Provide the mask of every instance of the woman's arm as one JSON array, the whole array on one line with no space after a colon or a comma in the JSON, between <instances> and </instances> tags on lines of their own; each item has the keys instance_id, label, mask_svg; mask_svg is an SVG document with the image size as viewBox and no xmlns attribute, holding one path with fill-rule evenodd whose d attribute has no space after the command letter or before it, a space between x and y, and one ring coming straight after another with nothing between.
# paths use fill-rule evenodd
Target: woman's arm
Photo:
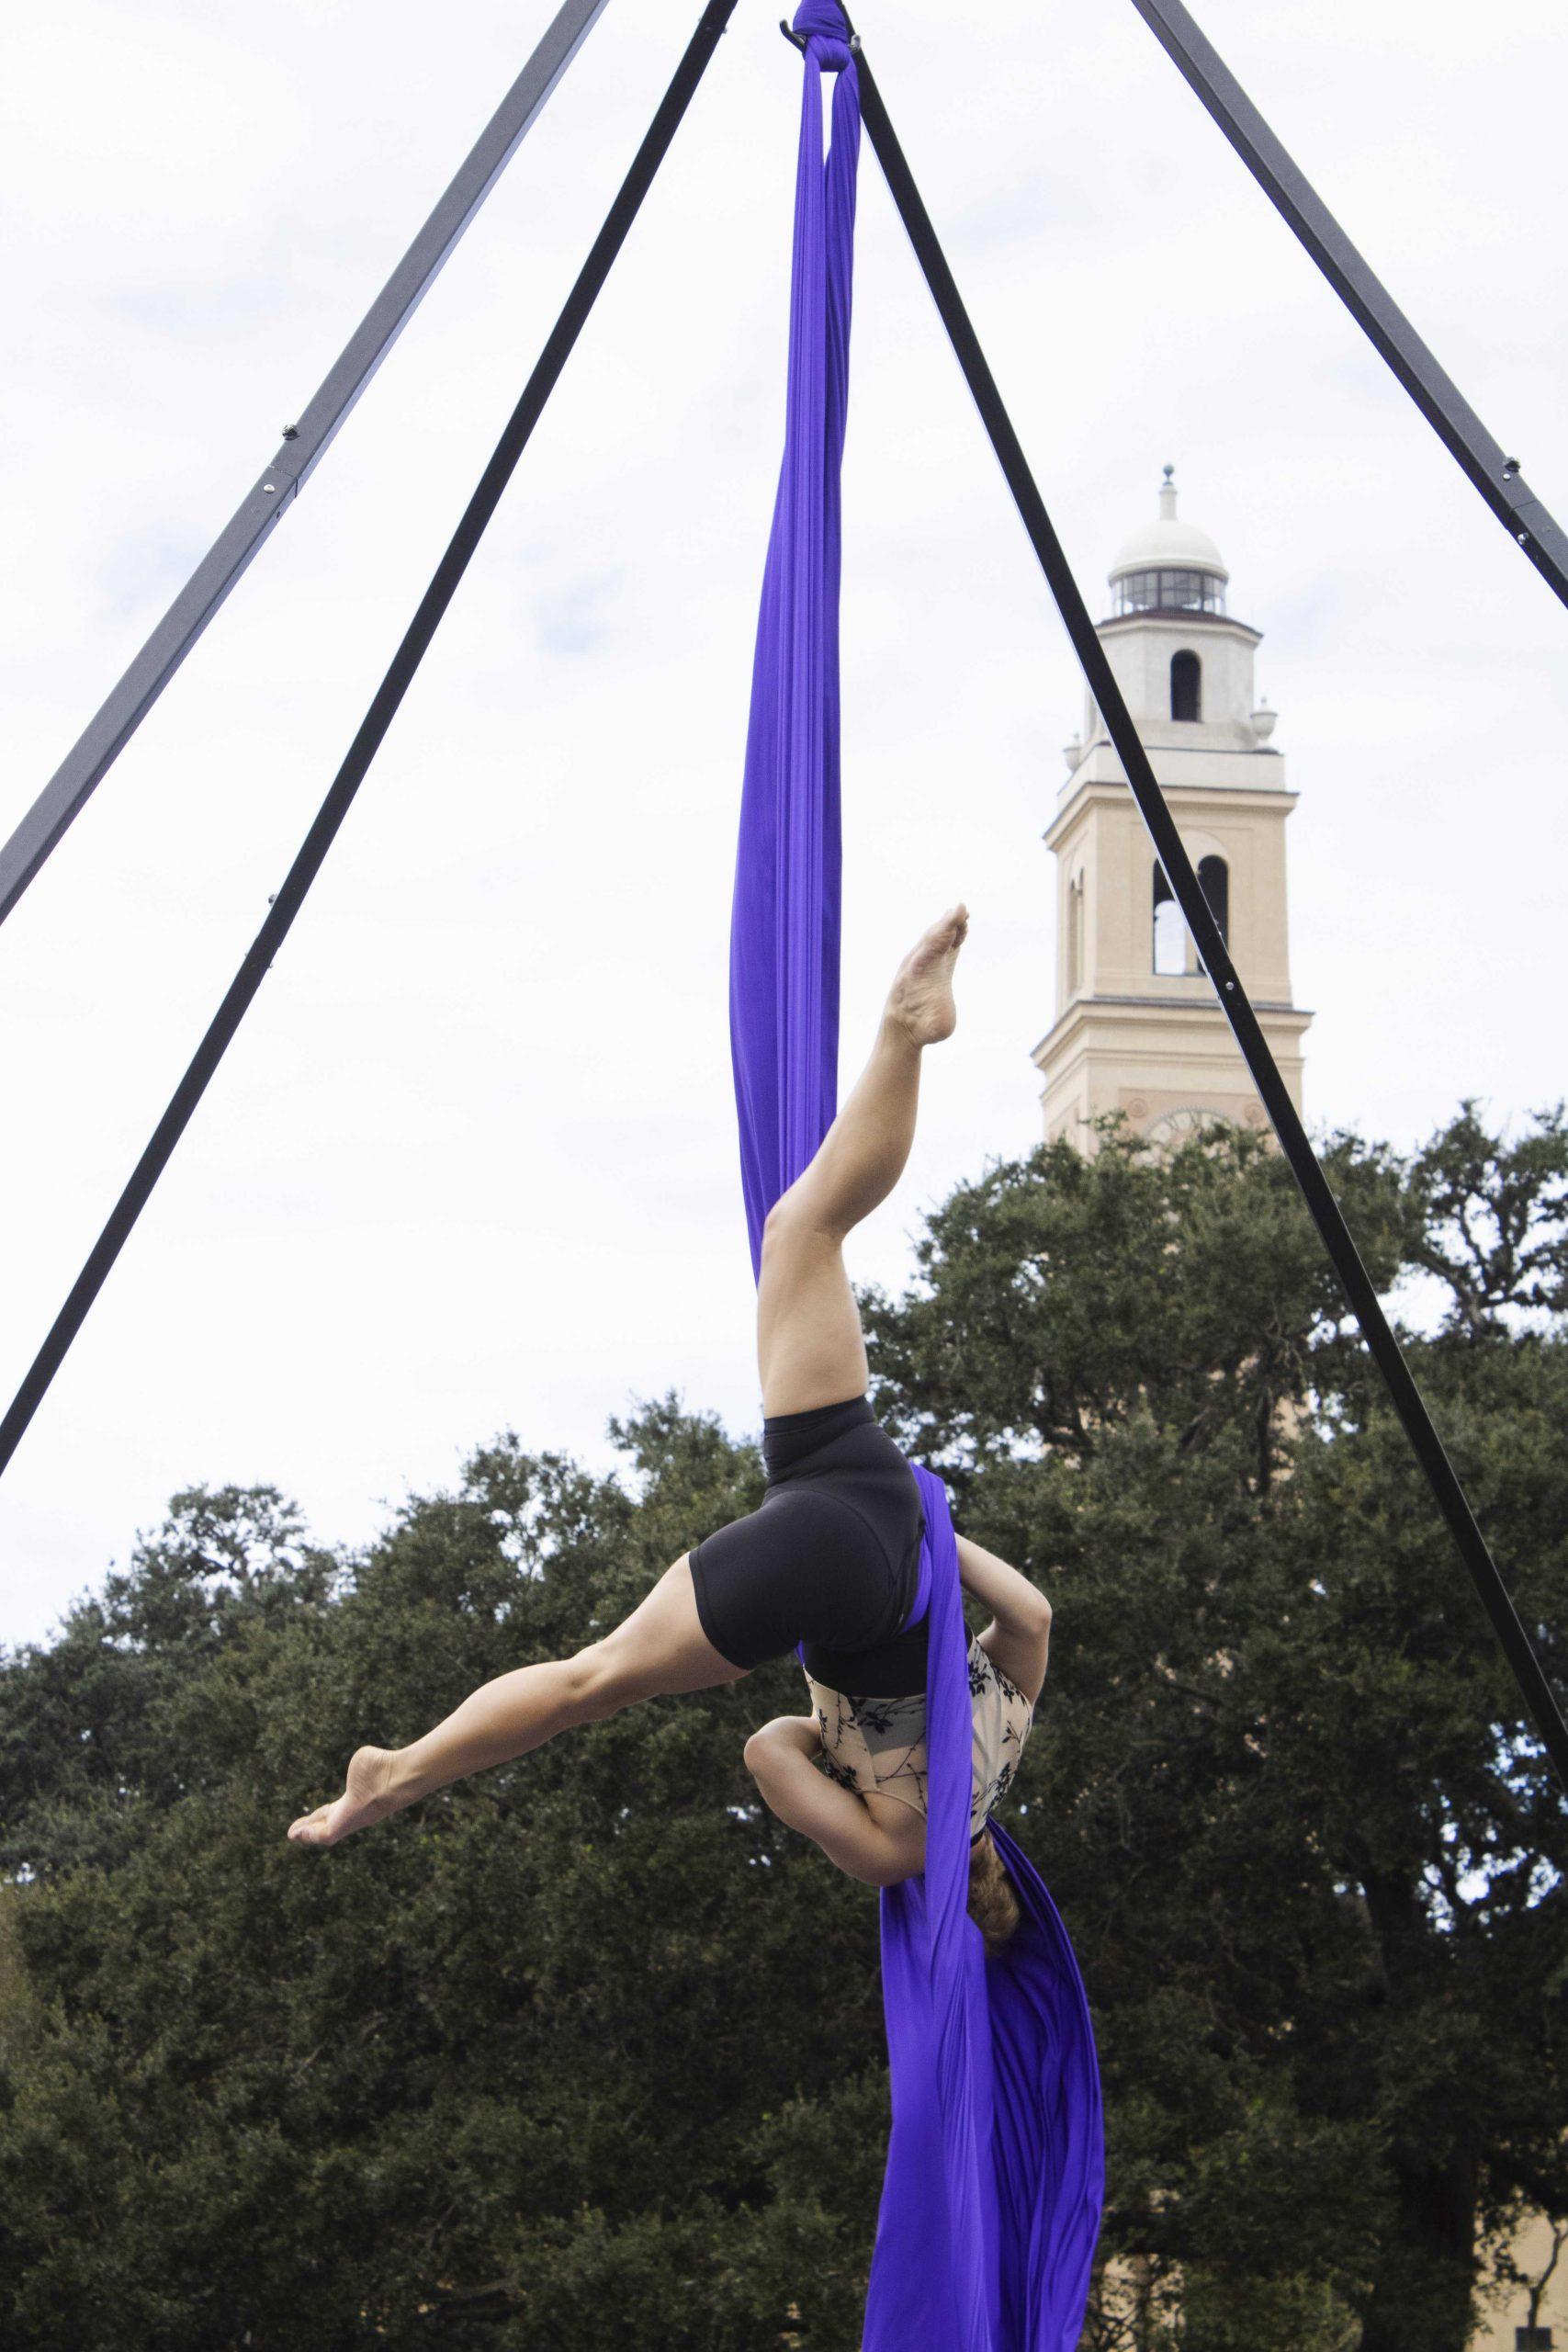
<instances>
[{"instance_id":1,"label":"woman's arm","mask_svg":"<svg viewBox=\"0 0 1568 2352\"><path fill-rule=\"evenodd\" d=\"M963 1536L956 1537L961 1583L983 1606L992 1611L992 1622L978 1637L997 1666L1034 1703L1047 1671L1052 1611L1050 1603L1035 1586L1017 1570Z\"/></svg>"},{"instance_id":2,"label":"woman's arm","mask_svg":"<svg viewBox=\"0 0 1568 2352\"><path fill-rule=\"evenodd\" d=\"M813 1759L821 1752L817 1723L810 1717L780 1717L750 1735L743 1758L766 1804L783 1823L816 1842L836 1867L863 1884L889 1885L917 1874L924 1868L924 1821L912 1808L895 1829L874 1821L862 1797L819 1772Z\"/></svg>"}]
</instances>

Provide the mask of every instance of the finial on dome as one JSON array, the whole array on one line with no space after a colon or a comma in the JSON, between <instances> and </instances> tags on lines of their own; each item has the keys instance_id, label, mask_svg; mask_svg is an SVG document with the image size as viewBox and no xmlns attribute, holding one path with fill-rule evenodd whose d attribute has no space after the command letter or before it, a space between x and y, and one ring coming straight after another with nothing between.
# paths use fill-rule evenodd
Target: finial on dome
<instances>
[{"instance_id":1,"label":"finial on dome","mask_svg":"<svg viewBox=\"0 0 1568 2352\"><path fill-rule=\"evenodd\" d=\"M1168 463L1163 469L1158 514L1124 540L1111 568L1110 580L1115 594L1115 616L1158 607L1164 602L1176 608L1222 616L1224 610L1224 584L1229 576L1219 550L1208 534L1190 522L1178 519L1175 466Z\"/></svg>"}]
</instances>

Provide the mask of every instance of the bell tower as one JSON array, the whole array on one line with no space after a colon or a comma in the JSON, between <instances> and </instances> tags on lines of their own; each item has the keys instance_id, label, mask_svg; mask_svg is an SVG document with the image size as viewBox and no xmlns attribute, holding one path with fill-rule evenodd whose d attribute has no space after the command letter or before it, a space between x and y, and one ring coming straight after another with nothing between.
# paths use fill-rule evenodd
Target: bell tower
<instances>
[{"instance_id":1,"label":"bell tower","mask_svg":"<svg viewBox=\"0 0 1568 2352\"><path fill-rule=\"evenodd\" d=\"M1302 1100L1302 1040L1312 1015L1292 1006L1289 967L1284 826L1296 797L1286 789L1283 757L1269 744L1277 716L1255 693L1254 662L1260 632L1226 613L1227 570L1212 538L1178 516L1173 469L1166 467L1157 516L1124 542L1109 574L1112 610L1097 630L1213 912L1297 1108ZM1043 840L1055 855L1058 917L1055 1019L1032 1056L1043 1076L1045 1135L1093 1144L1084 1122L1118 1110L1143 1134L1171 1136L1215 1116L1260 1126L1266 1117L1166 881L1093 699L1087 699L1084 729L1065 750L1069 772Z\"/></svg>"}]
</instances>

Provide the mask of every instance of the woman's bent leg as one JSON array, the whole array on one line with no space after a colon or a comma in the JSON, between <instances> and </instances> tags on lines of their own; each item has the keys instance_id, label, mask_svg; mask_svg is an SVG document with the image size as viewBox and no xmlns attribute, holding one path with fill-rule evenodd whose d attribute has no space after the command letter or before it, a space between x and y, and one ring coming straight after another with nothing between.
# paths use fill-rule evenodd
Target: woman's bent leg
<instances>
[{"instance_id":1,"label":"woman's bent leg","mask_svg":"<svg viewBox=\"0 0 1568 2352\"><path fill-rule=\"evenodd\" d=\"M709 1688L740 1679L742 1672L711 1646L698 1621L690 1567L683 1555L615 1632L570 1657L517 1668L480 1687L430 1732L403 1750L359 1749L351 1762L344 1796L294 1822L288 1835L296 1843L328 1847L449 1783L530 1751L567 1728L608 1717L640 1699Z\"/></svg>"},{"instance_id":2,"label":"woman's bent leg","mask_svg":"<svg viewBox=\"0 0 1568 2352\"><path fill-rule=\"evenodd\" d=\"M843 1238L889 1194L907 1164L918 1116L920 1059L924 1046L950 1035L955 1021L952 988L953 967L967 930L967 911L960 905L931 928L907 958L895 978L869 1061L809 1166L771 1211L765 1232L758 1295L758 1348L764 1411L771 1416L803 1411L860 1394L867 1384L868 1369L859 1316L840 1253Z\"/></svg>"}]
</instances>

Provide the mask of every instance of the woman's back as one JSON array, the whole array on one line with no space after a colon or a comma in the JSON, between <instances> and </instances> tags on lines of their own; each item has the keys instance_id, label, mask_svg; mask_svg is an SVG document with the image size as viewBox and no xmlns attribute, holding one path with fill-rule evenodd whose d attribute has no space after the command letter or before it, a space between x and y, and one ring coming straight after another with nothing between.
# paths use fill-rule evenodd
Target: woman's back
<instances>
[{"instance_id":1,"label":"woman's back","mask_svg":"<svg viewBox=\"0 0 1568 2352\"><path fill-rule=\"evenodd\" d=\"M854 1790L873 1809L898 1805L924 1816L928 1807L925 1644L919 1645L919 1685L908 1687L916 1634L925 1634L923 1623L876 1651L844 1657L833 1681L819 1678L819 1656L808 1650L803 1664L821 1741L823 1768L840 1784ZM978 1638L973 1638L967 1655L973 1731L971 1838L976 1838L1012 1781L1032 1723L1033 1708L1026 1694L1002 1672ZM902 1690L881 1687L903 1680Z\"/></svg>"}]
</instances>

